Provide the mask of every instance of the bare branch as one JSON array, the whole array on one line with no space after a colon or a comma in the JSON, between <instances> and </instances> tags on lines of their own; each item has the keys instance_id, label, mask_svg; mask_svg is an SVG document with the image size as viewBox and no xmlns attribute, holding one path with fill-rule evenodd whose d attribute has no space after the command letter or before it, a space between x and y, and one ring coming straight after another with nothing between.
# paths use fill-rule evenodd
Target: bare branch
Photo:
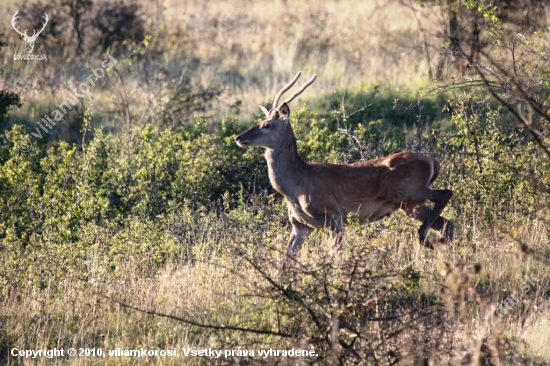
<instances>
[{"instance_id":1,"label":"bare branch","mask_svg":"<svg viewBox=\"0 0 550 366\"><path fill-rule=\"evenodd\" d=\"M521 115L495 91L490 82L486 78L483 72L478 68L476 68L478 73L485 83L486 86L495 99L504 106L515 116L517 120L521 122L524 128L528 131L543 150L550 158L550 151L544 142L544 136L538 131L531 127L528 121ZM544 117L546 115L541 113ZM515 84L520 88L519 85Z\"/></svg>"},{"instance_id":2,"label":"bare branch","mask_svg":"<svg viewBox=\"0 0 550 366\"><path fill-rule=\"evenodd\" d=\"M143 309L130 305L114 299L105 295L101 293L94 293L97 295L121 306L128 309L137 311L145 314L162 317L178 321L187 324L197 326L204 328L214 329L219 330L230 330L256 334L271 335L285 337L293 337L291 334L271 331L269 330L264 330L245 328L233 326L206 324L200 323L187 319L168 314L159 313L155 311Z\"/></svg>"}]
</instances>

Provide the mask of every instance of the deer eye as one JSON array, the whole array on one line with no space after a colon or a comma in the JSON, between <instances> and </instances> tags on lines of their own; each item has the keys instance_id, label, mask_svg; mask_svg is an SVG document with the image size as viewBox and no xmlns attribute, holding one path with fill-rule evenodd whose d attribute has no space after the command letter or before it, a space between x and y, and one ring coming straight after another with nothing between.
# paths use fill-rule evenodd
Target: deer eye
<instances>
[{"instance_id":1,"label":"deer eye","mask_svg":"<svg viewBox=\"0 0 550 366\"><path fill-rule=\"evenodd\" d=\"M271 126L271 124L267 122L265 124L264 122L263 128L269 129Z\"/></svg>"}]
</instances>

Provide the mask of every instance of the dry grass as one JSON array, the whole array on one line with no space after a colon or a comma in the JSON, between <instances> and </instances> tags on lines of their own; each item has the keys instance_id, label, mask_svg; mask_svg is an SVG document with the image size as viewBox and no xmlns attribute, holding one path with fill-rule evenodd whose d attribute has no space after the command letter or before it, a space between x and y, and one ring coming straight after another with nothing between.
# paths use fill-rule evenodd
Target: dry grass
<instances>
[{"instance_id":1,"label":"dry grass","mask_svg":"<svg viewBox=\"0 0 550 366\"><path fill-rule=\"evenodd\" d=\"M245 117L257 111L257 104L269 101L280 87L300 69L306 75L317 73L319 77L315 87L304 94L304 99L346 88L377 84L390 91L415 89L427 84L428 68L424 46L424 39L413 11L397 1L363 2L355 0L317 2L303 1L290 4L283 1L227 1L205 2L195 1L177 2L167 0L163 2L141 1L146 10L145 18L153 36L151 49L159 55L150 73L154 74L164 69L176 79L180 73L190 76L194 85L221 86L224 92L214 114L219 117L236 100L242 100ZM90 56L83 68L70 67L76 60L67 49L52 53L45 49L38 39L36 53L49 53L50 61L39 64L16 62L12 60L12 52L23 53L23 43L7 22L4 31L8 46L2 56L3 63L10 66L0 82L1 87L23 88L26 103L19 115L39 120L41 106L56 105L66 97L67 84L80 83L87 75L84 69L94 67L101 62ZM143 109L143 101L151 97L151 91L143 87L142 72L138 77L125 80L134 114L139 116ZM438 10L414 7L423 27L434 33L439 25ZM113 90L99 88L93 92L97 110L112 109ZM437 62L436 50L441 46L439 39L429 37L432 69ZM10 19L14 6L3 2L0 9L3 18Z\"/></svg>"},{"instance_id":2,"label":"dry grass","mask_svg":"<svg viewBox=\"0 0 550 366\"><path fill-rule=\"evenodd\" d=\"M165 24L185 24L188 36L201 60L207 60L207 66L200 75L205 83L220 80L229 87L229 95L243 100L247 112L253 111L258 101L270 100L278 88L299 69L306 74L318 73L319 77L315 92L319 94L360 84L379 83L394 89L420 86L425 83L428 72L418 23L411 9L396 2L363 2L351 0L322 2L303 1L290 4L283 1L261 1L257 2L237 1L195 2L165 2L165 8L174 10L166 14Z\"/></svg>"},{"instance_id":3,"label":"dry grass","mask_svg":"<svg viewBox=\"0 0 550 366\"><path fill-rule=\"evenodd\" d=\"M127 309L107 299L102 295L139 308L176 316L204 324L231 325L276 330L279 299L262 298L262 290L270 286L244 259L242 254L260 258L270 276L277 277L277 271L270 261L280 260L289 234L284 209L279 209L274 219L257 228L244 219L232 224L203 225L177 256L157 272L141 271L131 262L121 262L113 277L100 271L104 264L91 261L85 271L45 290L30 288L26 293L8 290L2 306L1 326L10 345L23 349L47 347L78 347L170 349L190 346L270 348L310 345L307 337L290 341L273 336L207 329ZM428 68L437 64L437 55L432 55L432 64L428 65L418 22L411 9L394 1L380 2L351 0L319 2L255 1L171 1L157 2L142 1L151 16L147 19L158 31L151 47L161 50L159 64L171 72L186 72L190 58L196 57L201 63L190 75L195 85L222 85L224 93L217 108L223 112L237 99L242 100L245 114L256 112L258 103L271 100L276 90L298 70L319 75L318 82L304 94L304 98L348 88L379 83L386 89L414 89L427 84ZM458 238L451 246L430 250L420 247L416 240L417 223L398 215L366 228L350 227L340 259L331 259L331 263L346 264L360 258L364 267L376 273L401 273L411 268L421 277L412 290L396 276L391 283L399 294L414 300L423 296L441 298L442 304L454 300L453 283L440 272L450 264L459 274L468 273L468 281L455 288L459 292L469 288L456 302L465 305L446 337L468 339L472 324L480 323L488 304L499 304L510 292L517 293L525 273L540 280L540 286L526 297L488 336L489 342L510 341L512 346L501 352L505 364L550 364L549 248L550 234L547 217L527 218L514 213L488 225L485 216L459 217L449 208L446 213L457 222ZM31 63L15 66L8 51L0 57L11 73L2 74L0 89L21 82L21 76L39 76L31 81L32 89L23 96L26 103L19 116L35 119L46 106L57 104L67 96L61 88L39 88L40 77L58 81L60 66L50 62L37 72ZM324 234L315 234L304 246L299 259L306 267L317 267L330 257L331 242ZM141 360L118 358L106 359L108 364L204 364L212 361L178 357ZM140 88L140 80L132 79L127 85L134 114L140 115L147 92ZM435 34L438 14L416 7L423 26ZM96 110L109 110L113 97L110 90L94 92ZM1 19L10 19L17 4L14 0L0 4ZM366 326L372 344L379 342L380 326L375 322ZM22 46L20 39L8 29L6 35L10 52ZM102 363L92 358L75 358L56 362L76 365ZM412 329L395 341L404 344L418 336ZM50 364L49 360L42 358L36 361L20 361L19 365ZM101 231L91 233L106 242L113 239ZM457 360L432 358L432 362L459 364ZM402 363L416 362L404 349ZM68 84L80 81L80 75L68 74ZM438 47L439 39L428 39L432 51ZM338 281L342 273L335 269L331 280ZM476 263L481 265L481 273L471 274ZM449 357L449 349L433 355ZM167 229L166 237L175 240L172 232ZM442 286L448 286L448 292L439 293ZM364 257L357 258L357 253L364 250Z\"/></svg>"},{"instance_id":4,"label":"dry grass","mask_svg":"<svg viewBox=\"0 0 550 366\"><path fill-rule=\"evenodd\" d=\"M243 222L202 227L191 246L182 248L181 259L193 247L193 262L176 259L153 275L138 271L131 262L121 264L116 278L102 276L90 262L87 280L67 279L62 285L62 290L54 293L47 290L11 295L3 305L5 309L4 326L12 343L21 349L52 346L52 339L57 339L59 347L79 347L169 349L189 346L237 349L289 348L298 346L297 339L290 341L280 337L207 329L164 318L126 309L106 299L103 295L142 309L176 316L198 323L273 330L286 329L277 320L281 307L280 299L266 297L262 290L270 286L260 273L248 264L244 257L256 258L268 275L278 278L276 265L271 266L284 252L288 229L277 224L285 215L283 209L277 213L278 219L250 231ZM411 270L419 275L418 285L407 291L408 280L398 277L388 278L387 285L400 296L439 296L452 314L457 314L449 331L444 331L444 337L468 340L478 332L474 324L480 324L490 304L496 305L512 293L518 294L525 274L540 281L536 289L532 291L504 318L500 325L488 333L484 342L502 344L499 354L505 364L543 364L550 361L547 324L550 318L548 252L549 230L542 221L514 217L510 222L521 222L520 232L494 234L473 226L460 228L458 240L450 246L441 246L436 250L429 250L419 246L415 239L416 223L398 213L391 218L367 227L350 226L341 257L333 257L330 238L322 232L313 235L301 251L299 261L309 268L319 267L321 263L337 263L336 268L360 260L366 270L376 273L407 273ZM146 361L127 358L107 358L109 364L206 364L214 361L181 357L177 358L151 358ZM412 362L416 356L410 341L416 337L413 328L394 341L402 345L402 363ZM432 356L446 364L459 364L457 359L448 358L450 349L446 348ZM380 329L374 321L367 329L369 341L377 345ZM64 361L69 364L94 364L94 358L77 358ZM328 281L337 286L339 276L347 274L335 268ZM210 239L213 230L226 232L217 243ZM529 249L529 253L521 249L515 234ZM482 266L478 274L474 274L474 264ZM302 341L301 347L310 347L306 337ZM480 355L480 348L474 348L473 355ZM466 231L470 231L471 239L464 238ZM47 364L46 359L40 359L37 364ZM460 278L466 278L466 282L457 285ZM446 292L440 292L440 286L447 288Z\"/></svg>"}]
</instances>

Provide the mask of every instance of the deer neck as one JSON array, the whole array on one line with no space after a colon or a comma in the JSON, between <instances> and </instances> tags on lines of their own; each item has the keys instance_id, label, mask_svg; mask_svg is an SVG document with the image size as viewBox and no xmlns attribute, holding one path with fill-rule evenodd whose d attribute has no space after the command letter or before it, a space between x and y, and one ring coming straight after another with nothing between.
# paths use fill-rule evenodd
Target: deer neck
<instances>
[{"instance_id":1,"label":"deer neck","mask_svg":"<svg viewBox=\"0 0 550 366\"><path fill-rule=\"evenodd\" d=\"M291 128L288 134L283 140L284 142L275 148L268 148L265 153L265 157L267 162L270 181L275 190L282 194L287 198L297 197L296 191L298 187L298 181L303 177L307 165L298 155L296 139Z\"/></svg>"}]
</instances>

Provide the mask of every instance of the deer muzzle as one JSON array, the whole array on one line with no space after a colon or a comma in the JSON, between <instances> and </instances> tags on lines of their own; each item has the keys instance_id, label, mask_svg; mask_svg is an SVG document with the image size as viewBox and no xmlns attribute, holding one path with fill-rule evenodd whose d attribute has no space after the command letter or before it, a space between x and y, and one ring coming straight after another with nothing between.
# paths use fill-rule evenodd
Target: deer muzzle
<instances>
[{"instance_id":1,"label":"deer muzzle","mask_svg":"<svg viewBox=\"0 0 550 366\"><path fill-rule=\"evenodd\" d=\"M235 139L236 142L239 147L245 148L249 146L258 146L258 145L254 143L257 142L258 137L260 137L260 130L259 125L254 126L248 130L236 136Z\"/></svg>"},{"instance_id":2,"label":"deer muzzle","mask_svg":"<svg viewBox=\"0 0 550 366\"><path fill-rule=\"evenodd\" d=\"M249 142L248 140L242 138L243 134L241 134L237 136L236 135L235 140L236 142L239 147L246 148L248 146Z\"/></svg>"}]
</instances>

